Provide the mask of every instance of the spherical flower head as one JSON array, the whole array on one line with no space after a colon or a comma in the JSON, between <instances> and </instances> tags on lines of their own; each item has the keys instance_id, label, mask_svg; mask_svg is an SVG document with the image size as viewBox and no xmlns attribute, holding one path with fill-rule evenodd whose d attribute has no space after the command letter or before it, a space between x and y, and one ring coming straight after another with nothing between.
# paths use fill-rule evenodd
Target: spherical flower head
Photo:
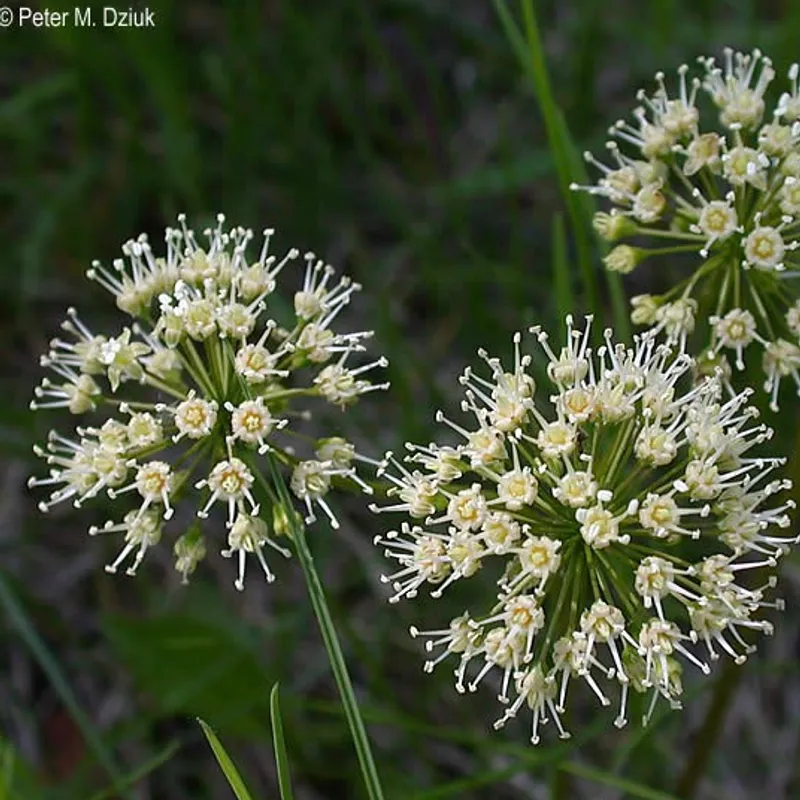
<instances>
[{"instance_id":1,"label":"spherical flower head","mask_svg":"<svg viewBox=\"0 0 800 800\"><path fill-rule=\"evenodd\" d=\"M631 316L633 323L666 332L668 342L688 340L692 351L698 353L735 349L735 372L743 372L749 362L765 367L770 403L778 402L768 348L780 341L797 342L789 313L800 295L800 136L798 64L788 68L789 87L770 108L768 90L777 75L769 59L757 50L747 54L725 49L722 62L700 57L696 67L680 66L674 79L657 72L653 87L638 91L630 120L619 120L611 126L606 159L584 154L598 173L596 184L572 187L604 198L608 207L596 213L593 226L602 238L616 245L603 260L608 270L626 274L648 262L663 275L657 263L685 264L685 273L671 285L659 285L660 295L633 298ZM732 345L723 323L733 311L749 315L748 342ZM795 368L788 373L795 384L800 395L800 373ZM676 318L680 307L691 309L691 319L682 313ZM739 386L739 376L734 373L731 380Z\"/></svg>"},{"instance_id":2,"label":"spherical flower head","mask_svg":"<svg viewBox=\"0 0 800 800\"><path fill-rule=\"evenodd\" d=\"M740 661L750 650L753 634L772 630L764 612L777 604L764 598L775 581L754 589L747 571L772 568L795 541L786 534L791 503L777 498L791 483L773 476L783 462L757 456L757 446L771 435L748 404L750 393L728 394L718 370L696 383L694 362L680 346L668 347L651 334L637 338L632 348L615 344L609 330L597 352L589 345L590 319L581 331L569 319L566 347L553 348L545 331L532 329L543 353L550 385L536 387L527 414L508 432L488 425L494 396L492 383L505 374L497 360L481 355L491 369L491 378L464 370L465 412L471 414L471 424L436 416L459 434L458 468L444 477L425 469L438 445L408 445L404 462L387 456L385 475L392 483L392 504L371 506L373 512L405 515L399 526L374 540L396 566L382 578L392 589L391 603L428 594L435 599L495 561L489 574L499 575L496 589L482 597L476 584L467 612L429 632L412 629L413 636L428 637L426 672L448 658L455 663L456 688L461 692L492 680L506 709L495 724L501 727L525 707L532 713L532 742L539 741L539 727L551 718L561 736L568 735L561 719L572 683L581 683L606 707L618 696L615 724L625 725L629 692L651 694L651 711L659 697L678 707L682 690L681 662L706 673L721 653ZM472 444L475 432L500 442L503 451L490 462L474 460ZM728 337L739 342L747 329L747 319L729 319ZM517 336L515 358L522 374L531 367ZM577 404L578 395L592 400Z\"/></svg>"},{"instance_id":3,"label":"spherical flower head","mask_svg":"<svg viewBox=\"0 0 800 800\"><path fill-rule=\"evenodd\" d=\"M122 533L124 544L110 571L128 563L127 573L135 572L147 549L174 534L175 569L185 581L210 549L211 531L223 531L216 551L238 554L237 589L243 585L245 556L258 558L267 580L273 579L261 549L284 532L293 511L281 508L274 469L284 468L287 482L306 470L303 492L295 492L308 511L311 502L324 508L333 525L338 523L326 498L335 477L337 486L374 491L356 472L364 462L378 465L333 431L320 440L304 434L301 427L311 414L302 404L315 397L341 408L350 407L365 394L389 385L371 383L368 374L387 365L386 359L363 359L371 331L342 332L343 312L360 287L309 252L295 282L295 315L285 316L287 305L275 297L279 277L292 277L300 253L293 248L280 257L269 253L274 232L266 229L260 249L251 252L252 230L228 226L220 214L214 227L196 235L181 214L177 227L165 230L165 253L158 255L144 234L127 242L110 268L95 261L86 274L110 293L120 311L134 319L115 333L95 334L72 308L41 364L53 372L36 388L33 409L60 408L87 418L71 435L51 434L46 446L34 449L49 465L49 476L31 479L30 486L50 486L51 497L39 504L42 511L64 501L79 507L105 493L118 508L117 520L91 532ZM201 521L220 514L226 521L199 523L183 534L171 519L182 505L189 506Z\"/></svg>"}]
</instances>

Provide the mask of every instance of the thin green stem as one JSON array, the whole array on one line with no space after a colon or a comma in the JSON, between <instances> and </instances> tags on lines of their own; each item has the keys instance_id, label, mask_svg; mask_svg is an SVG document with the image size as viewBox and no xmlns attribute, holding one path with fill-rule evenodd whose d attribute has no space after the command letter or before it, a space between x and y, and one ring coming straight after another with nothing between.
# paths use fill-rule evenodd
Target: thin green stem
<instances>
[{"instance_id":1,"label":"thin green stem","mask_svg":"<svg viewBox=\"0 0 800 800\"><path fill-rule=\"evenodd\" d=\"M311 600L330 661L358 757L368 796L374 800L382 800L383 794L376 766L372 754L368 736L358 705L332 618L328 608L323 587L316 570L313 557L308 547L303 526L297 526L294 532L294 539L299 560L304 573Z\"/></svg>"},{"instance_id":2,"label":"thin green stem","mask_svg":"<svg viewBox=\"0 0 800 800\"><path fill-rule=\"evenodd\" d=\"M186 355L188 359L184 359L184 363L191 376L200 389L210 396L214 396L214 386L213 381L208 372L193 343L190 339L186 339L183 344L183 351Z\"/></svg>"},{"instance_id":3,"label":"thin green stem","mask_svg":"<svg viewBox=\"0 0 800 800\"><path fill-rule=\"evenodd\" d=\"M695 242L701 245L706 241L707 237L698 234L686 233L678 231L668 230L661 229L643 226L637 226L635 232L638 235L645 235L651 237L657 237Z\"/></svg>"},{"instance_id":4,"label":"thin green stem","mask_svg":"<svg viewBox=\"0 0 800 800\"><path fill-rule=\"evenodd\" d=\"M306 539L304 526L298 520L284 480L272 457L268 456L267 461L274 486L269 485L259 470L253 470L272 501L282 504L286 510L291 537L306 581L309 595L321 632L355 747L368 796L372 800L383 800L384 796L368 737L333 621L327 603L323 586L318 574Z\"/></svg>"},{"instance_id":5,"label":"thin green stem","mask_svg":"<svg viewBox=\"0 0 800 800\"><path fill-rule=\"evenodd\" d=\"M687 245L677 245L669 247L650 249L643 249L647 258L655 255L667 255L685 252L697 252L699 249L696 244L689 244Z\"/></svg>"},{"instance_id":6,"label":"thin green stem","mask_svg":"<svg viewBox=\"0 0 800 800\"><path fill-rule=\"evenodd\" d=\"M552 90L534 6L532 0L522 0L522 27L518 26L511 14L505 0L494 0L495 9L508 38L525 71L531 80L542 116L563 200L567 208L585 295L584 299L587 307L591 309L601 308L595 269L592 258L592 249L588 233L589 221L576 196L570 188L574 171L572 162L575 157L574 147L560 109L556 103Z\"/></svg>"},{"instance_id":7,"label":"thin green stem","mask_svg":"<svg viewBox=\"0 0 800 800\"><path fill-rule=\"evenodd\" d=\"M567 800L574 796L574 789L571 777L568 773L560 769L558 765L553 768L550 789L550 796L551 800Z\"/></svg>"},{"instance_id":8,"label":"thin green stem","mask_svg":"<svg viewBox=\"0 0 800 800\"><path fill-rule=\"evenodd\" d=\"M731 662L727 662L715 686L713 695L703 723L695 738L695 745L678 783L675 793L680 797L689 800L693 797L704 774L719 739L730 702L739 684L743 670Z\"/></svg>"},{"instance_id":9,"label":"thin green stem","mask_svg":"<svg viewBox=\"0 0 800 800\"><path fill-rule=\"evenodd\" d=\"M153 387L181 401L185 399L185 395L173 387L157 378L148 372L144 372L144 382Z\"/></svg>"}]
</instances>

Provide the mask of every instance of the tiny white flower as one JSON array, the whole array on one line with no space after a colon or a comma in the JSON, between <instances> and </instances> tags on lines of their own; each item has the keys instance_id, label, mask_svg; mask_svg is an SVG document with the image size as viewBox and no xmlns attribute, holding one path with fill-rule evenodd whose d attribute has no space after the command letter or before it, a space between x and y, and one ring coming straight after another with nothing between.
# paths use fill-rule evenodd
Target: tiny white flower
<instances>
[{"instance_id":1,"label":"tiny white flower","mask_svg":"<svg viewBox=\"0 0 800 800\"><path fill-rule=\"evenodd\" d=\"M178 430L176 440L184 436L193 439L199 439L208 436L212 431L216 423L218 406L215 400L207 400L190 393L189 397L177 405L174 412L175 423Z\"/></svg>"},{"instance_id":2,"label":"tiny white flower","mask_svg":"<svg viewBox=\"0 0 800 800\"><path fill-rule=\"evenodd\" d=\"M258 444L258 453L263 454L269 449L266 438L273 430L286 424L289 421L279 421L275 419L265 404L263 398L245 401L235 407L231 404L226 404L226 408L231 414L231 427L233 438L248 444Z\"/></svg>"},{"instance_id":3,"label":"tiny white flower","mask_svg":"<svg viewBox=\"0 0 800 800\"><path fill-rule=\"evenodd\" d=\"M581 524L580 533L586 543L596 549L604 549L614 542L619 541L624 543L626 537L620 533L620 518L616 516L609 510L598 504L587 509L579 509L575 516Z\"/></svg>"},{"instance_id":4,"label":"tiny white flower","mask_svg":"<svg viewBox=\"0 0 800 800\"><path fill-rule=\"evenodd\" d=\"M533 504L537 496L538 482L532 474L529 466L522 469L518 468L503 474L498 481L497 490L497 496L499 501L504 504L506 508L517 511L526 506Z\"/></svg>"},{"instance_id":5,"label":"tiny white flower","mask_svg":"<svg viewBox=\"0 0 800 800\"><path fill-rule=\"evenodd\" d=\"M764 387L766 391L770 393L771 400L770 405L773 410L778 410L777 401L781 379L790 376L794 379L800 396L800 346L782 339L776 341L767 343L764 350L763 361L763 368L767 378Z\"/></svg>"},{"instance_id":6,"label":"tiny white flower","mask_svg":"<svg viewBox=\"0 0 800 800\"><path fill-rule=\"evenodd\" d=\"M743 245L746 259L749 264L763 270L779 270L783 268L783 262L785 251L785 246L782 235L777 229L767 226L760 226L751 231L744 240Z\"/></svg>"},{"instance_id":7,"label":"tiny white flower","mask_svg":"<svg viewBox=\"0 0 800 800\"><path fill-rule=\"evenodd\" d=\"M145 448L160 443L163 439L163 430L160 422L149 412L133 413L126 427L126 436L131 445L138 448Z\"/></svg>"},{"instance_id":8,"label":"tiny white flower","mask_svg":"<svg viewBox=\"0 0 800 800\"><path fill-rule=\"evenodd\" d=\"M604 257L603 262L607 269L612 272L617 272L621 274L629 274L636 268L640 261L640 252L635 248L624 244L620 244L615 247Z\"/></svg>"},{"instance_id":9,"label":"tiny white flower","mask_svg":"<svg viewBox=\"0 0 800 800\"><path fill-rule=\"evenodd\" d=\"M737 230L738 222L735 209L730 205L729 201L721 201L715 200L704 204L697 222L697 231L706 237L707 242L705 247L706 251L715 243L726 239Z\"/></svg>"},{"instance_id":10,"label":"tiny white flower","mask_svg":"<svg viewBox=\"0 0 800 800\"><path fill-rule=\"evenodd\" d=\"M450 499L447 510L447 515L449 519L456 528L464 530L478 530L482 525L487 515L486 501L482 493L480 484L474 484L471 488L463 490Z\"/></svg>"},{"instance_id":11,"label":"tiny white flower","mask_svg":"<svg viewBox=\"0 0 800 800\"><path fill-rule=\"evenodd\" d=\"M191 338L202 341L214 335L217 330L217 314L214 304L206 298L197 298L188 302L183 310L181 315L185 331Z\"/></svg>"},{"instance_id":12,"label":"tiny white flower","mask_svg":"<svg viewBox=\"0 0 800 800\"><path fill-rule=\"evenodd\" d=\"M597 482L593 478L590 472L578 470L574 470L569 472L559 480L553 491L553 496L563 504L573 508L580 508L589 504L596 496L598 488Z\"/></svg>"},{"instance_id":13,"label":"tiny white flower","mask_svg":"<svg viewBox=\"0 0 800 800\"><path fill-rule=\"evenodd\" d=\"M798 299L792 307L787 311L786 318L786 323L791 333L800 339L800 299Z\"/></svg>"},{"instance_id":14,"label":"tiny white flower","mask_svg":"<svg viewBox=\"0 0 800 800\"><path fill-rule=\"evenodd\" d=\"M191 536L185 534L177 539L174 545L173 550L175 558L175 569L181 576L183 584L187 584L189 576L194 572L199 562L205 558L206 554L206 550L205 543L202 536Z\"/></svg>"},{"instance_id":15,"label":"tiny white flower","mask_svg":"<svg viewBox=\"0 0 800 800\"><path fill-rule=\"evenodd\" d=\"M640 430L634 446L636 457L655 466L663 466L672 462L678 453L678 443L675 437L659 425L646 425Z\"/></svg>"},{"instance_id":16,"label":"tiny white flower","mask_svg":"<svg viewBox=\"0 0 800 800\"><path fill-rule=\"evenodd\" d=\"M105 567L106 572L114 574L131 553L135 551L134 561L126 570L127 575L134 576L148 549L160 541L162 533L162 519L160 514L150 511L144 513L133 511L125 515L123 522L117 525L109 522L101 529L94 527L89 529L90 536L99 533L112 533L123 532L125 545L115 560Z\"/></svg>"},{"instance_id":17,"label":"tiny white flower","mask_svg":"<svg viewBox=\"0 0 800 800\"><path fill-rule=\"evenodd\" d=\"M744 369L743 351L756 337L756 322L751 312L737 308L731 310L722 318L713 318L711 321L714 326L714 331L719 340L720 346L732 349L736 352L736 363L737 369Z\"/></svg>"},{"instance_id":18,"label":"tiny white flower","mask_svg":"<svg viewBox=\"0 0 800 800\"><path fill-rule=\"evenodd\" d=\"M239 572L234 584L237 590L243 591L244 587L246 560L247 554L255 554L264 572L267 582L271 583L276 579L268 566L262 550L266 544L286 557L290 556L289 551L273 542L269 536L266 523L260 518L239 512L234 522L230 526L228 536L228 549L221 551L224 557L238 556Z\"/></svg>"}]
</instances>

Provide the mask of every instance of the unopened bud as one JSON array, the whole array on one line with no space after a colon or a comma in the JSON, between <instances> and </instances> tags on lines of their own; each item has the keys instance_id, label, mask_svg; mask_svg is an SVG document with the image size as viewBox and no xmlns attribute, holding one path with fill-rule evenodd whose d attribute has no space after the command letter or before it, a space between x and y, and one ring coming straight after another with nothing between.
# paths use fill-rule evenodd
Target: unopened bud
<instances>
[{"instance_id":1,"label":"unopened bud","mask_svg":"<svg viewBox=\"0 0 800 800\"><path fill-rule=\"evenodd\" d=\"M652 295L646 294L634 296L631 300L631 321L637 325L652 325L655 321L658 308L658 304L655 300Z\"/></svg>"},{"instance_id":2,"label":"unopened bud","mask_svg":"<svg viewBox=\"0 0 800 800\"><path fill-rule=\"evenodd\" d=\"M625 244L614 247L603 260L606 267L609 271L625 274L631 273L642 260L642 250Z\"/></svg>"},{"instance_id":3,"label":"unopened bud","mask_svg":"<svg viewBox=\"0 0 800 800\"><path fill-rule=\"evenodd\" d=\"M596 232L604 241L611 242L615 242L627 236L633 235L636 231L636 225L627 217L620 214L611 214L604 212L597 212L594 216L592 222L593 227Z\"/></svg>"}]
</instances>

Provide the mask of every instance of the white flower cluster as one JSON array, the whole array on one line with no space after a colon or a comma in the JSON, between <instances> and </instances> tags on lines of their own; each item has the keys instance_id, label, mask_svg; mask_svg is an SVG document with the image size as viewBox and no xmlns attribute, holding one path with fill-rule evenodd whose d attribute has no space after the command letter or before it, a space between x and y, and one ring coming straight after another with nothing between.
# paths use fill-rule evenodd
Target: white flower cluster
<instances>
[{"instance_id":1,"label":"white flower cluster","mask_svg":"<svg viewBox=\"0 0 800 800\"><path fill-rule=\"evenodd\" d=\"M705 672L721 651L740 663L752 649L751 633L772 631L758 613L781 602L764 600L776 578L762 576L795 541L772 530L788 527L791 502L774 500L791 483L774 475L782 462L750 455L752 449L772 435L748 402L749 390L724 400L718 375L693 384L691 358L646 334L631 349L612 341L610 330L595 353L590 346L590 319L582 332L568 318L566 346L554 353L544 331L532 329L547 357L550 387L537 389L530 372L531 356L520 354L521 335L516 336L513 370L480 351L491 377L463 372L464 409L473 421L467 428L438 415L462 439L458 445L410 445L402 463L389 453L385 469L394 503L371 510L406 514L399 528L375 539L398 568L384 579L394 590L391 601L414 597L427 584L432 598L491 564L500 593L436 630L411 632L426 637L427 670L454 656L457 690L475 690L488 674L497 675L500 702L508 707L496 724L498 728L526 706L532 711L532 742L539 741L539 726L551 717L562 736L568 736L561 720L571 679L581 679L605 706L614 685L619 692L618 726L626 722L629 692L650 693L648 719L658 696L678 707L681 695L681 659Z\"/></svg>"},{"instance_id":2,"label":"white flower cluster","mask_svg":"<svg viewBox=\"0 0 800 800\"><path fill-rule=\"evenodd\" d=\"M308 439L295 430L295 421L309 417L307 410L293 408L298 401L318 397L344 409L369 391L386 388L387 384L371 384L364 373L387 364L384 358L355 368L349 362L372 332L336 333L332 325L359 286L345 277L333 283L333 269L308 252L302 286L294 296L294 312L273 299L278 275L300 255L294 248L279 260L268 252L272 231L267 229L259 256L250 262L246 253L253 232L239 227L225 229L222 214L215 229L204 231L209 243L201 246L181 215L179 229L166 229L167 257L156 258L145 235L126 243L111 270L95 263L87 274L113 294L118 308L136 320L114 337L92 333L71 308L62 327L67 335L54 341L42 361L57 377L43 379L31 408L67 408L75 415L96 415L97 423L77 427L72 437L51 433L47 447L35 450L51 467L48 478L31 478L30 486L56 486L42 510L69 499L76 507L104 492L114 499L129 493L137 498L139 507L91 532L121 533L125 547L108 569L112 573L133 554L127 573L134 574L148 547L157 543L178 502L195 491L205 493L197 516L204 519L215 502L227 507L228 547L222 555L239 555L238 589L243 587L246 553L256 554L268 580L274 579L263 555L265 545L288 555L273 539L282 526L261 520L253 486L260 477L258 457L267 453L291 469L290 488L306 507L308 522L314 519L313 504L320 506L335 527L337 522L325 498L335 476L356 481L365 491L372 491L355 473L355 461L364 460L347 441L336 436L314 442L312 459L297 461L291 438ZM176 567L186 579L206 553L202 535L194 528L175 543Z\"/></svg>"},{"instance_id":3,"label":"white flower cluster","mask_svg":"<svg viewBox=\"0 0 800 800\"><path fill-rule=\"evenodd\" d=\"M796 288L790 290L790 281L798 277L800 237L800 66L794 63L789 70L789 85L767 118L766 93L775 75L770 61L757 50L748 55L726 49L724 68L708 57L699 59L701 75L692 77L688 65L679 67L676 93L671 97L663 73L656 74L657 88L651 95L641 89L632 122L618 121L609 131L613 139L606 144L612 162L606 165L587 152L586 157L603 174L595 186L572 186L606 198L612 205L611 213L599 212L594 219L595 228L606 241L636 240L660 243L654 248L619 243L604 260L608 269L628 274L647 258L682 253L697 254L693 274L660 296L642 295L633 299L632 321L664 330L671 341L685 340L700 320L707 349L716 354L734 353L738 370L744 369L744 351L754 342L761 346L765 385L775 409L782 378L793 377L800 395L800 302ZM718 111L719 126L706 123L712 104Z\"/></svg>"}]
</instances>

